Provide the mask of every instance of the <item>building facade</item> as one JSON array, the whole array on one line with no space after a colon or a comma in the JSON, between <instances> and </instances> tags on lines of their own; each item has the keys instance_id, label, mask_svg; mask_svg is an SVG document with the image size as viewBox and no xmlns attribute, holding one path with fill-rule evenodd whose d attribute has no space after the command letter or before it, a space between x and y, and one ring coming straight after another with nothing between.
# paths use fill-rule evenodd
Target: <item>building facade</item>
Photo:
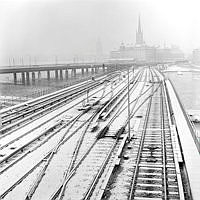
<instances>
[{"instance_id":1,"label":"building facade","mask_svg":"<svg viewBox=\"0 0 200 200\"><path fill-rule=\"evenodd\" d=\"M192 55L192 62L195 64L200 64L200 49L194 49Z\"/></svg>"},{"instance_id":2,"label":"building facade","mask_svg":"<svg viewBox=\"0 0 200 200\"><path fill-rule=\"evenodd\" d=\"M138 28L136 31L136 41L135 46L133 46L129 47L124 45L124 43L121 44L119 50L113 51L110 52L110 58L113 59L132 59L139 62L150 62L175 61L179 61L184 59L184 55L182 51L177 47L166 48L158 48L153 46L149 46L145 44L145 42L143 38L143 31L142 31L140 18L139 16L138 23Z\"/></svg>"}]
</instances>

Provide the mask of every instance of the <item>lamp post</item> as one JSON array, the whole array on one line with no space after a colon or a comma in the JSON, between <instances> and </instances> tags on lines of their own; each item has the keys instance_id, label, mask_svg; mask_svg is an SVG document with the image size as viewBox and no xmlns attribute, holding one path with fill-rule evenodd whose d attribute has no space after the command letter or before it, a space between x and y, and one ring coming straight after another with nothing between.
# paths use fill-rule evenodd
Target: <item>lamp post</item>
<instances>
[{"instance_id":1,"label":"lamp post","mask_svg":"<svg viewBox=\"0 0 200 200\"><path fill-rule=\"evenodd\" d=\"M129 67L128 69L128 139L130 142L130 94L129 81Z\"/></svg>"}]
</instances>

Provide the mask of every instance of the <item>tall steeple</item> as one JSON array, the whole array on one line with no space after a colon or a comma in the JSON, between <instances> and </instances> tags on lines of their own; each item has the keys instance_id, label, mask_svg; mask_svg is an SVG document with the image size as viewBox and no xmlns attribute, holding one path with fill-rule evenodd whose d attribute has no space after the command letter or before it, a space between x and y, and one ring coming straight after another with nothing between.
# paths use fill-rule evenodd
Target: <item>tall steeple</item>
<instances>
[{"instance_id":1,"label":"tall steeple","mask_svg":"<svg viewBox=\"0 0 200 200\"><path fill-rule=\"evenodd\" d=\"M140 16L139 14L138 25L138 33L142 33L141 27Z\"/></svg>"},{"instance_id":2,"label":"tall steeple","mask_svg":"<svg viewBox=\"0 0 200 200\"><path fill-rule=\"evenodd\" d=\"M141 27L140 16L139 14L138 23L138 30L136 32L136 45L144 45L145 44L143 40L143 33Z\"/></svg>"}]
</instances>

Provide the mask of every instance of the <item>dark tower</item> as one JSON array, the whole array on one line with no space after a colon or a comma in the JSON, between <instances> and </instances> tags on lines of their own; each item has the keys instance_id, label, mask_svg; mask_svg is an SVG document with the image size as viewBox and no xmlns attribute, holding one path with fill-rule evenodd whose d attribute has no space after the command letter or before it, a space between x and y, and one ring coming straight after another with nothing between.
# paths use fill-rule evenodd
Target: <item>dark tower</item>
<instances>
[{"instance_id":1,"label":"dark tower","mask_svg":"<svg viewBox=\"0 0 200 200\"><path fill-rule=\"evenodd\" d=\"M138 24L138 30L136 32L136 45L144 45L143 37L143 33L141 28L140 17L139 15Z\"/></svg>"}]
</instances>

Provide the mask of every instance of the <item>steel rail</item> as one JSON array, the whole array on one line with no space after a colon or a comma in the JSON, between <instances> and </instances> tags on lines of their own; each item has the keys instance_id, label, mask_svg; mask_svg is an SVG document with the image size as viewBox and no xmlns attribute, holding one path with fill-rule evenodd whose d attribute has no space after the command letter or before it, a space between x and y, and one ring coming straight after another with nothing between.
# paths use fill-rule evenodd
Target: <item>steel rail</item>
<instances>
[{"instance_id":1,"label":"steel rail","mask_svg":"<svg viewBox=\"0 0 200 200\"><path fill-rule=\"evenodd\" d=\"M11 122L16 119L23 118L24 118L24 116L31 114L29 113L34 113L38 110L40 110L48 107L48 105L51 109L54 103L55 105L56 106L61 104L64 102L66 102L65 99L77 93L77 89L79 93L80 94L84 93L87 89L92 89L102 84L101 82L93 82L86 83L82 85L78 85L78 87L75 87L69 90L70 89L67 89L63 92L62 90L61 93L57 92L56 94L49 95L43 99L40 99L36 101L33 105L27 103L28 107L23 108L21 110L14 112L18 114L17 116L14 116L6 120L3 120L2 124L7 124L7 122ZM116 77L115 74L112 76L107 78L111 79ZM1 132L5 131L3 127L0 131ZM23 111L27 111L22 113L19 113ZM82 87L86 88L85 89L84 91ZM10 114L13 115L13 113ZM104 77L103 80L105 79ZM36 106L38 107L33 107ZM69 93L70 92L72 93ZM27 109L28 108L28 111Z\"/></svg>"},{"instance_id":2,"label":"steel rail","mask_svg":"<svg viewBox=\"0 0 200 200\"><path fill-rule=\"evenodd\" d=\"M73 157L69 167L66 171L65 176L63 182L54 193L51 198L51 200L55 200L57 197L59 200L62 199L65 188L65 187L67 183L74 174L79 165L80 165L85 158L90 152L93 147L94 147L98 140L99 139L96 139L93 144L92 144L88 150L83 156L80 160L76 165L77 166L74 166L74 162L76 158L77 154L77 152L75 149L75 157ZM80 142L77 146L77 151L79 148L82 140L80 140ZM88 126L89 128L89 123ZM86 132L85 130L84 133ZM119 93L118 94L119 96ZM87 128L86 129L87 131ZM83 137L82 138L83 140Z\"/></svg>"},{"instance_id":3,"label":"steel rail","mask_svg":"<svg viewBox=\"0 0 200 200\"><path fill-rule=\"evenodd\" d=\"M115 105L112 106L113 102L110 101L106 108L103 110L102 111L100 114L101 114L106 111L107 113L103 118L105 119L106 118L110 115L111 111L112 113L115 108ZM116 104L122 104L123 101L125 104L126 99L128 94L126 92L122 97L121 96L119 100L118 97L114 98L113 100L114 102L117 101ZM139 75L138 73L138 76L133 83L133 85L130 89L131 93L133 93L135 88L136 88L139 82L138 80L142 77L142 71ZM127 85L126 85L120 95L122 95L127 89Z\"/></svg>"},{"instance_id":4,"label":"steel rail","mask_svg":"<svg viewBox=\"0 0 200 200\"><path fill-rule=\"evenodd\" d=\"M100 168L98 171L98 172L94 178L89 189L88 190L85 194L83 198L81 199L84 200L88 200L92 194L93 190L94 190L95 186L97 183L105 168L105 167L107 164L116 146L118 142L118 139L116 138L107 155Z\"/></svg>"},{"instance_id":5,"label":"steel rail","mask_svg":"<svg viewBox=\"0 0 200 200\"><path fill-rule=\"evenodd\" d=\"M113 103L114 101L115 103L116 99L120 96L117 94L116 95L115 94L106 106L105 108L104 106L104 110L103 108L99 114L99 116L104 112L106 112ZM123 94L124 91L126 90L127 86L124 86L123 90L122 90L120 95ZM140 77L141 77L142 73L143 72L140 72L136 75L138 76L138 81ZM132 84L135 85L137 81L136 81Z\"/></svg>"},{"instance_id":6,"label":"steel rail","mask_svg":"<svg viewBox=\"0 0 200 200\"><path fill-rule=\"evenodd\" d=\"M57 123L51 127L47 130L46 130L38 136L34 138L30 141L29 141L21 147L17 149L13 152L7 156L2 160L1 159L0 163L2 163L8 160L12 157L17 153L24 149L39 138L43 136L44 135L48 135L45 133L47 133L49 129L51 129L61 123L62 122L59 122ZM48 138L44 140L42 144L45 143L47 140L58 132L65 127L74 121L74 117L72 120L65 125L61 126L57 131L52 134ZM13 141L11 141L5 145L1 147L1 149L17 140L19 140L19 138L17 138ZM26 154L15 161L14 162L15 165L16 161L18 161L23 159L21 158L28 154L24 153ZM13 163L10 163L12 164L5 168L8 169L11 165L12 167ZM83 113L79 115L81 116L85 113L83 111ZM5 169L1 172L1 173L5 171ZM34 151L36 148L38 147L34 148ZM40 147L41 145L41 144L39 145ZM27 152L30 153L30 152L31 151ZM108 95L107 93L106 96ZM102 96L101 97L102 99Z\"/></svg>"},{"instance_id":7,"label":"steel rail","mask_svg":"<svg viewBox=\"0 0 200 200\"><path fill-rule=\"evenodd\" d=\"M0 198L4 197L13 189L25 178L42 162L44 162L42 161L48 162L48 158L50 158L50 156L56 152L58 148L58 146L55 147L51 149L53 150L51 150L40 160L24 175L10 187L2 194L1 193ZM65 132L65 134L61 137L60 141L59 146L63 144L67 141L76 133L78 129L84 125L83 123L82 125L81 125L67 137L66 138L67 132ZM79 116L75 117L78 118L79 118Z\"/></svg>"},{"instance_id":8,"label":"steel rail","mask_svg":"<svg viewBox=\"0 0 200 200\"><path fill-rule=\"evenodd\" d=\"M95 189L95 185L96 185L98 181L98 177L103 173L104 165L101 169L101 171L99 171L99 175L95 177L95 178L91 186L87 192L84 198L84 200L89 199L89 198L92 194L93 190ZM113 164L112 166L111 164L111 169L109 169L108 175L109 177L106 176L106 180L104 181L103 182L103 188L105 189L108 182L115 166L115 164ZM116 156L117 156L114 160L119 160L118 156L119 156L123 150L124 146L125 143L128 138L127 134L126 134L123 140L123 143L120 148L119 151ZM132 117L139 108L140 107L157 91L159 87L157 87L155 91L153 91L151 95L142 102L142 104L140 104L134 113L132 113ZM101 192L100 193L100 194L97 199L100 200L102 197L104 193L103 191ZM123 129L119 130L122 131L124 131L126 126L127 126L127 122L126 122ZM152 73L150 73L152 77L153 80L153 76ZM131 112L133 112L133 108L132 110ZM115 162L118 163L118 162L119 161Z\"/></svg>"},{"instance_id":9,"label":"steel rail","mask_svg":"<svg viewBox=\"0 0 200 200\"><path fill-rule=\"evenodd\" d=\"M97 174L94 178L90 187L85 194L82 200L89 200L89 199L92 194L92 193L94 190L99 178L102 174L105 168L106 164L107 163L109 158L110 158L111 153L113 152L114 148L116 145L118 141L119 137L116 137L115 143L114 144L105 160L101 166L101 167ZM122 142L124 143L121 149L120 150L121 153L123 150L124 145L128 139L127 133L126 136L123 138L126 139ZM128 122L126 121L121 130L117 130L120 132L124 132ZM137 103L139 98L136 98L137 100L134 105L132 109L131 110L132 117L134 115L133 112L134 109ZM145 84L144 83L143 87L140 92L139 96L140 96L144 88ZM100 198L99 196L98 198L100 199L102 197L103 193L102 191ZM113 174L111 173L108 175L110 176ZM108 181L111 178L107 178ZM147 79L147 77L144 78ZM136 112L135 110L134 114ZM118 159L118 154L117 157ZM105 184L104 187L105 189Z\"/></svg>"},{"instance_id":10,"label":"steel rail","mask_svg":"<svg viewBox=\"0 0 200 200\"><path fill-rule=\"evenodd\" d=\"M88 189L83 198L83 200L88 200L92 194L93 190L94 190L99 178L102 174L109 159L115 147L116 146L119 139L119 136L117 136L114 143L113 144L113 145L110 150L106 158L102 164L95 177L94 177L90 187ZM125 128L120 128L117 132L121 133L120 134L125 131ZM125 143L128 138L127 135L125 137L125 141L124 141ZM125 123L123 127L126 127L126 121ZM123 149L122 147L120 151L124 150ZM134 109L132 109L131 111L132 113ZM135 107L136 103L135 105L132 107ZM59 200L61 200L60 198ZM103 196L103 193L102 194Z\"/></svg>"},{"instance_id":11,"label":"steel rail","mask_svg":"<svg viewBox=\"0 0 200 200\"><path fill-rule=\"evenodd\" d=\"M139 165L141 157L143 145L144 145L144 141L146 132L146 130L148 123L150 112L151 107L152 97L149 99L148 106L145 118L144 127L144 131L143 129L140 141L139 148L137 156L135 168L133 176L131 183L131 187L129 195L128 200L132 200L134 196L134 192L137 176L139 172Z\"/></svg>"},{"instance_id":12,"label":"steel rail","mask_svg":"<svg viewBox=\"0 0 200 200\"><path fill-rule=\"evenodd\" d=\"M161 83L154 92L152 88L152 95L150 97L148 105L146 114L144 123L144 127L142 133L140 141L139 148L136 161L133 177L132 181L131 182L131 187L129 195L128 200L132 200L134 196L134 192L137 178L139 171L139 165L142 154L142 151L145 139L146 131L147 127L150 114L151 107L153 94L158 90L159 87L160 89Z\"/></svg>"},{"instance_id":13,"label":"steel rail","mask_svg":"<svg viewBox=\"0 0 200 200\"><path fill-rule=\"evenodd\" d=\"M117 117L128 107L126 105L125 108L123 103L120 107L120 109L119 107L117 112L116 112L114 117L110 119L108 123L107 122L107 126L111 126L110 125L115 119ZM142 95L142 90L141 90L137 98L136 98L132 101L129 103L131 104L135 102L136 101L137 102L140 97L144 94L146 93L143 93ZM131 114L133 110L136 104L137 103L135 103L131 111ZM145 74L145 81L147 77L147 74ZM138 84L138 82L139 81L135 80L135 83ZM142 88L143 90L144 86L144 84ZM126 101L126 100L127 99L123 100ZM127 93L126 95L128 95Z\"/></svg>"},{"instance_id":14,"label":"steel rail","mask_svg":"<svg viewBox=\"0 0 200 200\"><path fill-rule=\"evenodd\" d=\"M94 118L96 115L96 113L95 113L88 122L87 126L86 126L84 131L83 129L83 132L80 137L73 153L73 154L70 164L67 169L64 177L63 180L64 180L68 179L66 178L69 177L71 172L72 172L74 168L75 162L77 159L78 154L80 150L80 148L83 142L84 138L85 135ZM63 198L62 197L65 187L66 184L63 184L63 187L62 187L58 197L59 200ZM95 143L96 145L96 141L97 141L96 139Z\"/></svg>"},{"instance_id":15,"label":"steel rail","mask_svg":"<svg viewBox=\"0 0 200 200\"><path fill-rule=\"evenodd\" d=\"M11 141L8 141L10 142L0 147L0 150L9 145L10 144L11 144L17 140L18 140L24 136L26 135L27 134L24 135L20 135L22 136L18 137ZM8 135L5 135L0 138L7 136ZM100 99L102 99L103 96L102 95ZM109 94L104 95L106 96ZM98 92L97 90L96 92ZM92 93L92 95L93 95L93 94ZM80 102L79 101L79 103L80 103ZM34 127L34 129L35 129L35 128ZM45 135L45 132L44 133Z\"/></svg>"},{"instance_id":16,"label":"steel rail","mask_svg":"<svg viewBox=\"0 0 200 200\"><path fill-rule=\"evenodd\" d=\"M168 199L167 195L168 197L167 182L167 172L166 167L167 163L166 152L165 133L165 126L164 119L165 121L164 116L164 104L163 100L164 102L163 95L163 87L161 87L160 97L161 99L160 109L161 111L161 127L162 149L162 153L163 169L163 196L164 200L167 200Z\"/></svg>"},{"instance_id":17,"label":"steel rail","mask_svg":"<svg viewBox=\"0 0 200 200\"><path fill-rule=\"evenodd\" d=\"M33 102L33 104L38 101L43 100L43 99L51 97L60 93L61 92L66 92L68 90L72 90L77 87L82 87L82 86L87 84L93 82L92 80L86 80L86 81L79 83L73 85L55 92L48 94L45 95L37 98L35 99L30 100L26 102L19 104L16 105L5 109L0 110L0 114L6 113L14 110L24 106L26 107L28 105L26 104L31 105ZM100 79L102 79L106 78L105 79L109 76L114 75L112 74L117 74L120 72L116 71L118 72L111 72L105 75L102 75L95 80L100 81L102 80Z\"/></svg>"},{"instance_id":18,"label":"steel rail","mask_svg":"<svg viewBox=\"0 0 200 200\"><path fill-rule=\"evenodd\" d=\"M50 161L52 157L58 149L60 145L64 144L67 140L73 136L79 129L80 128L84 126L86 122L85 122L77 128L76 129L73 133L66 138L65 137L68 131L65 132L65 133L59 141L58 145L54 148L44 157L34 166L33 167L30 171L25 174L22 178L21 177L19 182L19 180L15 183L3 193L0 197L3 196L4 196L10 191L20 182L32 172L36 167L37 166L44 160L47 161ZM73 122L69 128L70 129L76 122L80 117L81 114L74 118ZM39 180L42 176L40 174ZM82 112L85 113L85 111ZM45 172L45 171L46 170L42 171ZM47 159L48 157L48 160ZM28 199L28 196L27 197Z\"/></svg>"},{"instance_id":19,"label":"steel rail","mask_svg":"<svg viewBox=\"0 0 200 200\"><path fill-rule=\"evenodd\" d=\"M88 87L88 86L83 89L84 88L78 88L78 91L74 91L70 94L67 93L69 92L65 92L68 94L58 99L54 99L53 97L54 100L49 102L47 99L47 103L44 105L40 105L40 102L36 103L40 106L32 109L28 111L27 112L14 117L13 118L11 121L14 119L17 119L22 117L22 119L17 121L10 125L2 127L2 129L0 129L0 132L3 133L7 130L9 130L14 127L25 122L30 119L33 120L34 117L38 118L38 116L41 117L41 114L46 114L48 110L49 111L52 111L50 110L60 107L58 106L62 106L62 104L72 99L73 98L75 98L82 94L89 89L92 89L102 84L100 83L95 83L95 84ZM34 114L30 115L27 114L33 113ZM27 117L24 118L25 115L28 115ZM36 111L40 111L38 112L36 114ZM10 120L11 119L7 120L10 121Z\"/></svg>"},{"instance_id":20,"label":"steel rail","mask_svg":"<svg viewBox=\"0 0 200 200\"><path fill-rule=\"evenodd\" d=\"M85 129L81 135L76 146L74 153L69 166L67 170L66 171L64 178L64 179L69 177L67 176L71 176L70 174L74 166L74 163L78 154L80 147L84 138L84 136L87 131L89 127L92 122L92 121L97 114L105 105L101 105L103 106L99 108L101 109L97 109L97 111L87 120L89 121L84 122L83 125L79 126L74 132L74 134L82 127L86 125L87 124L86 128ZM54 150L52 152L48 159L48 160L44 168L40 174L39 175L33 186L28 193L26 197L26 200L31 199L36 189L41 181L43 176L44 176L45 172L53 157L58 150L58 149L63 142L62 141L64 137L58 142L58 143ZM70 128L71 129L78 119L77 117L77 120L73 122L66 132L69 132ZM56 196L57 195L60 193L56 192ZM101 95L100 100L102 97Z\"/></svg>"},{"instance_id":21,"label":"steel rail","mask_svg":"<svg viewBox=\"0 0 200 200\"><path fill-rule=\"evenodd\" d=\"M92 184L91 189L90 187L84 198L84 200L89 199L89 198L92 194L92 191L96 188L94 188L98 181L98 178L97 177L101 176L100 175L96 177L96 178L93 183ZM110 165L112 166L108 173L109 173L108 175L109 177L106 176L106 181L107 182L103 181L103 188L105 189L108 182L110 178L110 177L112 174L115 164L114 165ZM123 140L124 140L121 149L119 149L120 151L115 159L116 160L120 159L118 157L121 153L123 151L124 145L125 144L127 139L128 139L128 136L126 135ZM147 100L148 99L153 96L153 94L157 91L160 86L156 88L149 97L145 99L145 101L141 104L140 105L132 115L133 116L135 112L139 109L140 106L144 104ZM100 194L97 199L100 200L102 197L104 193L105 192L100 192ZM151 73L152 79L154 79L153 76L152 71ZM124 126L125 128L127 125L127 121ZM103 173L102 171L98 173ZM130 112L133 112L133 108L132 111ZM125 130L124 128L123 130Z\"/></svg>"},{"instance_id":22,"label":"steel rail","mask_svg":"<svg viewBox=\"0 0 200 200\"><path fill-rule=\"evenodd\" d=\"M58 102L55 106L55 104L36 113L35 113L32 115L20 120L21 121L15 122L15 123L5 127L0 130L0 132L1 132L11 129L13 127L17 126L17 128L6 133L0 136L0 139L5 136L6 136L10 134L14 131L15 131L32 122L33 121L32 117L36 116L35 120L39 118L39 117L43 117L39 114L43 114L47 111L52 111L52 107L53 108L58 105L62 106L62 103L68 101L72 100L74 98L78 97L78 96L88 90L86 88L84 91L80 91L80 93L76 93L72 96L71 96L67 99L66 99L61 102ZM26 123L24 124L19 127L19 123L23 123L25 121L29 121ZM79 103L75 104L76 105L81 102L77 102ZM30 121L27 120L31 119L31 121ZM100 88L99 92L101 90Z\"/></svg>"}]
</instances>

